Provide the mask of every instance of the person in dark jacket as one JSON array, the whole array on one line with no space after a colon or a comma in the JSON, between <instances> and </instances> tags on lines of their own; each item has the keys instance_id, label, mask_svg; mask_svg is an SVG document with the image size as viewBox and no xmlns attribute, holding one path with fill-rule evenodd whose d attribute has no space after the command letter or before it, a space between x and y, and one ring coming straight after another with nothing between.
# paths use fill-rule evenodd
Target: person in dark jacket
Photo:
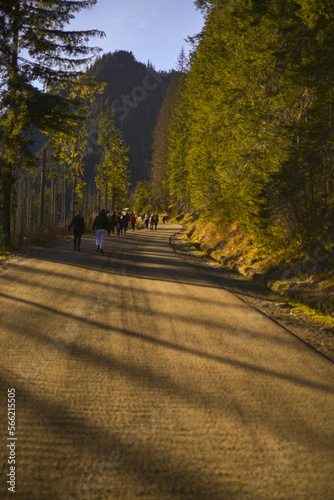
<instances>
[{"instance_id":1,"label":"person in dark jacket","mask_svg":"<svg viewBox=\"0 0 334 500\"><path fill-rule=\"evenodd\" d=\"M136 220L136 218L134 214L132 214L131 217L131 222L132 230L135 230Z\"/></svg>"},{"instance_id":2,"label":"person in dark jacket","mask_svg":"<svg viewBox=\"0 0 334 500\"><path fill-rule=\"evenodd\" d=\"M96 247L97 245L96 251L99 252L104 253L103 248L106 231L108 228L108 218L106 213L105 210L101 210L99 214L95 219L93 225L93 233L96 229Z\"/></svg>"},{"instance_id":3,"label":"person in dark jacket","mask_svg":"<svg viewBox=\"0 0 334 500\"><path fill-rule=\"evenodd\" d=\"M124 235L125 235L128 228L128 218L127 214L123 214L122 218L121 216L122 227L121 232L123 233L124 231Z\"/></svg>"},{"instance_id":4,"label":"person in dark jacket","mask_svg":"<svg viewBox=\"0 0 334 500\"><path fill-rule=\"evenodd\" d=\"M111 231L114 235L115 232L116 222L117 217L115 211L114 211L111 216L110 221L111 227Z\"/></svg>"},{"instance_id":5,"label":"person in dark jacket","mask_svg":"<svg viewBox=\"0 0 334 500\"><path fill-rule=\"evenodd\" d=\"M152 214L150 218L150 230L153 230L154 222L155 218L155 214Z\"/></svg>"},{"instance_id":6,"label":"person in dark jacket","mask_svg":"<svg viewBox=\"0 0 334 500\"><path fill-rule=\"evenodd\" d=\"M120 215L118 215L116 222L116 228L117 234L117 238L119 238L121 233L122 227L122 220Z\"/></svg>"},{"instance_id":7,"label":"person in dark jacket","mask_svg":"<svg viewBox=\"0 0 334 500\"><path fill-rule=\"evenodd\" d=\"M71 223L68 228L69 232L73 225L74 243L74 250L76 250L76 246L79 252L80 250L81 238L84 231L85 225L84 220L82 216L81 210L78 210L76 215L73 219Z\"/></svg>"},{"instance_id":8,"label":"person in dark jacket","mask_svg":"<svg viewBox=\"0 0 334 500\"><path fill-rule=\"evenodd\" d=\"M155 214L154 221L154 226L155 230L157 230L157 226L159 221L159 215L157 214Z\"/></svg>"}]
</instances>

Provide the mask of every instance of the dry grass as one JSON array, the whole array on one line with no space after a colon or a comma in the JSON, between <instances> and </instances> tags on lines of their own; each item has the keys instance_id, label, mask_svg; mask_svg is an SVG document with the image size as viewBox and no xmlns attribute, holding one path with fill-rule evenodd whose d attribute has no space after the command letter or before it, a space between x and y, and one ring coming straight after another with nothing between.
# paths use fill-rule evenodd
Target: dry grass
<instances>
[{"instance_id":1,"label":"dry grass","mask_svg":"<svg viewBox=\"0 0 334 500\"><path fill-rule=\"evenodd\" d=\"M17 241L15 243L15 247L20 248L56 240L63 237L67 236L69 233L66 226L65 228L63 224L61 225L50 226L42 229L36 229L32 231L28 234L24 236L23 240L21 242Z\"/></svg>"},{"instance_id":2,"label":"dry grass","mask_svg":"<svg viewBox=\"0 0 334 500\"><path fill-rule=\"evenodd\" d=\"M293 265L287 263L284 257L284 252L270 253L257 246L251 237L241 232L236 222L223 225L213 221L209 222L202 220L185 224L187 228L186 233L190 243L199 251L218 262L222 265L237 271L249 279L266 286L279 294L292 300L321 314L334 317L334 281L333 256L310 272L302 266L302 272L298 272L298 260L301 265L305 259L305 255L300 255Z\"/></svg>"},{"instance_id":3,"label":"dry grass","mask_svg":"<svg viewBox=\"0 0 334 500\"><path fill-rule=\"evenodd\" d=\"M67 229L67 224L65 228L62 223L61 225L50 226L46 228L42 229L35 229L26 234L20 238L16 237L13 242L9 250L0 249L0 260L4 261L11 257L16 251L30 246L41 244L56 240L64 237L70 234Z\"/></svg>"}]
</instances>

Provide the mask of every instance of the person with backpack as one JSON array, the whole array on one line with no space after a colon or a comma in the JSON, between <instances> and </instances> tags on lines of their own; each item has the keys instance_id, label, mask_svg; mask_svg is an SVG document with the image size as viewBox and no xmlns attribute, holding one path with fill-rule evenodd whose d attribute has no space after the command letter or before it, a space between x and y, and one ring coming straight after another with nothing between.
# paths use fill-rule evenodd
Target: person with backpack
<instances>
[{"instance_id":1,"label":"person with backpack","mask_svg":"<svg viewBox=\"0 0 334 500\"><path fill-rule=\"evenodd\" d=\"M154 225L156 231L157 229L157 227L159 219L159 215L157 213L154 218Z\"/></svg>"},{"instance_id":2,"label":"person with backpack","mask_svg":"<svg viewBox=\"0 0 334 500\"><path fill-rule=\"evenodd\" d=\"M123 216L122 220L124 231L125 234L126 232L127 228L128 230L128 225L130 220L130 216L128 212L126 212Z\"/></svg>"},{"instance_id":3,"label":"person with backpack","mask_svg":"<svg viewBox=\"0 0 334 500\"><path fill-rule=\"evenodd\" d=\"M127 214L123 214L123 216L121 218L122 229L121 230L122 234L124 231L124 235L126 235L126 232L128 228L128 218Z\"/></svg>"},{"instance_id":4,"label":"person with backpack","mask_svg":"<svg viewBox=\"0 0 334 500\"><path fill-rule=\"evenodd\" d=\"M136 220L136 218L134 214L132 214L131 217L131 222L132 230L135 230Z\"/></svg>"},{"instance_id":5,"label":"person with backpack","mask_svg":"<svg viewBox=\"0 0 334 500\"><path fill-rule=\"evenodd\" d=\"M118 238L120 237L122 226L122 222L121 217L119 214L116 221L116 225L117 237Z\"/></svg>"},{"instance_id":6,"label":"person with backpack","mask_svg":"<svg viewBox=\"0 0 334 500\"><path fill-rule=\"evenodd\" d=\"M103 248L106 231L108 228L108 218L106 213L105 210L101 210L99 214L95 219L93 225L93 233L96 229L96 247L97 245L96 251L102 253L104 253Z\"/></svg>"},{"instance_id":7,"label":"person with backpack","mask_svg":"<svg viewBox=\"0 0 334 500\"><path fill-rule=\"evenodd\" d=\"M68 228L69 232L73 225L74 243L74 250L76 250L76 245L79 252L80 251L81 237L84 231L85 225L84 220L82 216L81 210L78 210L76 215L73 219L71 223Z\"/></svg>"},{"instance_id":8,"label":"person with backpack","mask_svg":"<svg viewBox=\"0 0 334 500\"><path fill-rule=\"evenodd\" d=\"M150 230L153 230L153 228L155 216L153 213L150 218Z\"/></svg>"}]
</instances>

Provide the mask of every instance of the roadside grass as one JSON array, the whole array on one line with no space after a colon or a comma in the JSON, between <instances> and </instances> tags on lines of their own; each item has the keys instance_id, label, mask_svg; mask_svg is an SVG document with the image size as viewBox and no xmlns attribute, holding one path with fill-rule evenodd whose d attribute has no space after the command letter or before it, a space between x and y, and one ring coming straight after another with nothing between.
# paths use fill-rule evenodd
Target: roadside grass
<instances>
[{"instance_id":1,"label":"roadside grass","mask_svg":"<svg viewBox=\"0 0 334 500\"><path fill-rule=\"evenodd\" d=\"M290 300L289 302L292 306L293 307L292 311L298 314L298 313L312 318L320 323L324 323L329 326L333 327L334 325L334 318L326 315L321 314L320 312L308 306L297 301L294 301Z\"/></svg>"},{"instance_id":2,"label":"roadside grass","mask_svg":"<svg viewBox=\"0 0 334 500\"><path fill-rule=\"evenodd\" d=\"M295 242L291 242L291 248L285 249L267 249L260 245L256 245L250 236L242 233L239 229L237 223L222 225L214 221L198 220L194 222L192 218L188 216L177 221L185 226L185 231L182 237L186 245L191 247L195 255L201 256L211 263L215 262L217 266L222 266L238 272L250 282L263 288L268 292L267 296L278 302L285 303L291 307L291 313L299 314L310 317L322 324L334 327L334 272L332 258L328 258L326 262L318 265L316 269L311 272L293 272L292 277L286 278L287 271L299 269L299 267L308 256L301 252Z\"/></svg>"},{"instance_id":3,"label":"roadside grass","mask_svg":"<svg viewBox=\"0 0 334 500\"><path fill-rule=\"evenodd\" d=\"M68 232L67 228L62 225L50 226L42 230L40 229L32 231L23 237L20 241L16 240L9 249L5 250L0 250L0 262L4 262L13 258L21 251L28 248L32 248L37 245L44 244L63 238L70 238L72 233Z\"/></svg>"},{"instance_id":4,"label":"roadside grass","mask_svg":"<svg viewBox=\"0 0 334 500\"><path fill-rule=\"evenodd\" d=\"M6 251L0 251L0 261L4 261L8 259L12 254L13 252L8 250Z\"/></svg>"}]
</instances>

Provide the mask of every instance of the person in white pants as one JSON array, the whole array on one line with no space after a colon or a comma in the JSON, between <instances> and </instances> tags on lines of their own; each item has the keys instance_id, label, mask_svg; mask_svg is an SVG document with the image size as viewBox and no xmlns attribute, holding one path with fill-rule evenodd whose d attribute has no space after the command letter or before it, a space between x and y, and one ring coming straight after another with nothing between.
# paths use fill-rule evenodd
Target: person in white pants
<instances>
[{"instance_id":1,"label":"person in white pants","mask_svg":"<svg viewBox=\"0 0 334 500\"><path fill-rule=\"evenodd\" d=\"M97 245L96 251L102 253L104 253L103 248L105 236L106 231L108 227L108 218L106 213L105 210L101 210L99 214L95 219L93 225L93 231L97 230L96 231L96 247Z\"/></svg>"},{"instance_id":2,"label":"person in white pants","mask_svg":"<svg viewBox=\"0 0 334 500\"><path fill-rule=\"evenodd\" d=\"M105 230L103 229L97 229L96 232L96 239L97 251L100 251L101 253L105 252L103 250L104 241L105 237Z\"/></svg>"}]
</instances>

